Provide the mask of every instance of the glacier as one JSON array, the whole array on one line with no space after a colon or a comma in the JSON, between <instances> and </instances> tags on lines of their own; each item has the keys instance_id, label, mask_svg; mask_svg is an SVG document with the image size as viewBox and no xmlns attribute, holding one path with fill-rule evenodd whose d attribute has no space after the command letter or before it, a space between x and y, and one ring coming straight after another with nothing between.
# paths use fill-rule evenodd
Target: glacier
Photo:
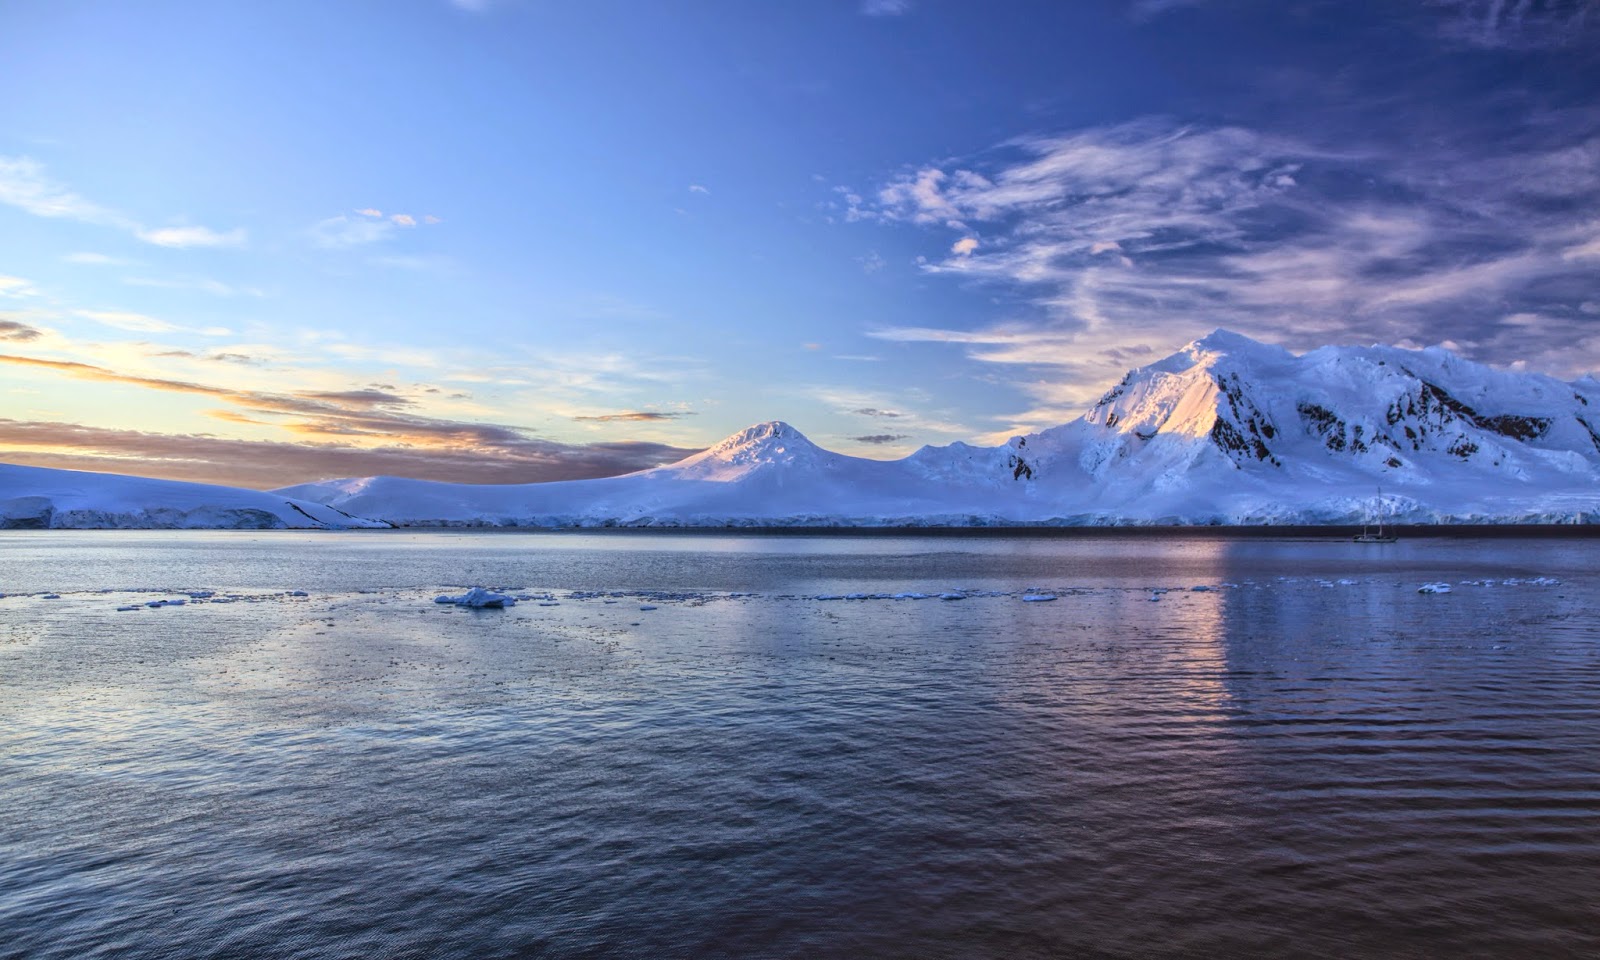
<instances>
[{"instance_id":1,"label":"glacier","mask_svg":"<svg viewBox=\"0 0 1600 960\"><path fill-rule=\"evenodd\" d=\"M678 463L616 477L514 485L469 485L383 476L326 480L263 492L166 481L0 465L0 526L340 527L909 527L1176 525L1351 525L1366 520L1381 486L1384 514L1391 522L1421 524L1600 523L1600 383L1588 377L1573 382L1475 363L1440 347L1328 346L1300 355L1220 329L1147 366L1132 370L1078 419L991 448L960 443L925 447L898 461L870 460L827 451L781 420L758 423Z\"/></svg>"},{"instance_id":2,"label":"glacier","mask_svg":"<svg viewBox=\"0 0 1600 960\"><path fill-rule=\"evenodd\" d=\"M0 529L340 529L384 527L388 524L347 514L334 506L260 491L213 485L129 476L5 464L0 464Z\"/></svg>"}]
</instances>

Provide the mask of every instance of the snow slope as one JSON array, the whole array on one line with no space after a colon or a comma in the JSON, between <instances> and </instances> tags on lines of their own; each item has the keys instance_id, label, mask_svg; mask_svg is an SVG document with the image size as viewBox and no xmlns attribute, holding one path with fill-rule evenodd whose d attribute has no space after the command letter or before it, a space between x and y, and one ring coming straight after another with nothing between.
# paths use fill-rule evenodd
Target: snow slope
<instances>
[{"instance_id":1,"label":"snow slope","mask_svg":"<svg viewBox=\"0 0 1600 960\"><path fill-rule=\"evenodd\" d=\"M372 527L387 525L351 516L327 505L254 490L117 475L0 464L0 529L37 528L217 528L240 529Z\"/></svg>"},{"instance_id":2,"label":"snow slope","mask_svg":"<svg viewBox=\"0 0 1600 960\"><path fill-rule=\"evenodd\" d=\"M1154 364L1132 371L1079 420L989 449L960 443L923 449L897 462L867 460L824 451L782 421L757 424L680 463L615 478L508 486L475 486L378 477L329 481L286 488L277 492L402 525L536 526L681 525L927 525L1185 523L1360 523L1381 483L1389 515L1406 522L1600 522L1600 385L1590 378L1568 384L1545 376L1491 369L1438 349L1414 351L1388 347L1326 347L1301 356L1221 330Z\"/></svg>"}]
</instances>

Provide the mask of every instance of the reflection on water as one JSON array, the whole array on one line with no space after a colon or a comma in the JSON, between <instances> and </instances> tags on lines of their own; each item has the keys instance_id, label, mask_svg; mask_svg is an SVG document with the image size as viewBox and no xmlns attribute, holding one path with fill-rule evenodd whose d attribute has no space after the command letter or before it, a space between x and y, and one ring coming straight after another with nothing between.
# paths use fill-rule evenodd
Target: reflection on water
<instances>
[{"instance_id":1,"label":"reflection on water","mask_svg":"<svg viewBox=\"0 0 1600 960\"><path fill-rule=\"evenodd\" d=\"M490 536L423 534L371 537L40 533L4 540L1 556L0 698L0 956L1127 956L1595 956L1600 910L1590 892L1600 869L1600 685L1595 548L1582 541L1419 542L1377 549L1333 542ZM433 593L474 582L509 587L533 598L502 612L433 605ZM819 595L961 592L964 600L816 600ZM216 591L179 607L117 611L176 591ZM1454 592L1421 596L1417 585L1442 579Z\"/></svg>"}]
</instances>

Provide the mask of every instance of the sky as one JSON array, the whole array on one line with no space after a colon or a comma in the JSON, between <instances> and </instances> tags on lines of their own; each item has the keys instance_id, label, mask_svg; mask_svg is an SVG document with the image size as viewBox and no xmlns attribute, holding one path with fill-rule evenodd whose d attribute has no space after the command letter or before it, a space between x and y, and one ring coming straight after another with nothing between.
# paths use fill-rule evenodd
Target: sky
<instances>
[{"instance_id":1,"label":"sky","mask_svg":"<svg viewBox=\"0 0 1600 960\"><path fill-rule=\"evenodd\" d=\"M830 450L887 459L953 440L987 443L1072 420L1123 374L1220 327L1300 351L1331 343L1441 344L1479 362L1573 378L1600 370L1600 0L681 0L277 0L269 4L99 0L9 0L0 7L0 461L268 487L331 477L389 474L486 484L610 475L673 461L757 421L784 419Z\"/></svg>"}]
</instances>

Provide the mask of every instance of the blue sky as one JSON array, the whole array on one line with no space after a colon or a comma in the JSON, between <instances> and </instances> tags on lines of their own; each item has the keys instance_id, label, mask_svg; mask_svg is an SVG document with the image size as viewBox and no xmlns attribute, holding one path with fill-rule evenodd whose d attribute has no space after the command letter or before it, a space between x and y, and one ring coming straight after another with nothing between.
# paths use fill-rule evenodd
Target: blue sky
<instances>
[{"instance_id":1,"label":"blue sky","mask_svg":"<svg viewBox=\"0 0 1600 960\"><path fill-rule=\"evenodd\" d=\"M987 442L1069 420L1121 374L1221 325L1299 350L1331 342L1444 343L1475 359L1573 377L1600 367L1600 5L1593 0L1082 0L1078 2L550 2L546 0L328 0L250 4L14 0L0 11L0 460L270 486L330 476L387 473L494 483L589 476L668 461L760 419L786 418L827 447L880 458L955 439Z\"/></svg>"}]
</instances>

